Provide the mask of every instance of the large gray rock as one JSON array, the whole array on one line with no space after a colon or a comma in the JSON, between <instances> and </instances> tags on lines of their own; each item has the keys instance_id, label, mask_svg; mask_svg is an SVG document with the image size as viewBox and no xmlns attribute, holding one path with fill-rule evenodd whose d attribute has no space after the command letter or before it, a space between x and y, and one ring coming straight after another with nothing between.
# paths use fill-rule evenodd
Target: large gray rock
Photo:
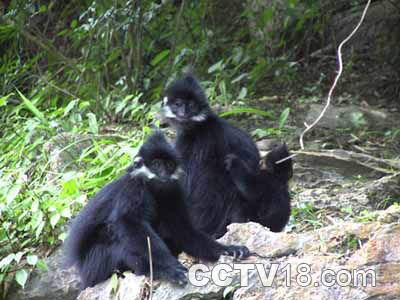
<instances>
[{"instance_id":1,"label":"large gray rock","mask_svg":"<svg viewBox=\"0 0 400 300\"><path fill-rule=\"evenodd\" d=\"M398 281L400 252L398 245L400 241L400 224L386 224L375 222L362 224L351 222L343 223L300 234L280 233L273 233L259 224L252 223L242 224L233 224L229 226L229 232L219 241L226 243L245 244L253 251L263 256L253 256L240 262L235 262L229 257L221 257L217 264L203 263L210 270L221 264L225 264L233 268L225 274L233 279L228 287L216 284L211 280L201 288L190 284L185 288L177 287L165 282L155 282L153 300L198 299L223 299L224 294L230 293L233 299L283 299L320 299L324 300L337 299L345 300L362 299L380 296L376 299L397 299L400 295L400 281ZM127 286L133 287L127 293L122 293L118 290L113 297L104 295L110 295L109 282L104 283L83 292L78 299L143 299L138 297L143 296L148 288L148 282L142 277L131 275L119 280L120 287ZM265 271L265 275L272 274L269 281L254 269L248 271L248 284L243 285L244 281L240 282L241 274L234 263L259 264ZM343 284L346 278L347 271L366 272L364 285ZM306 285L298 281L299 267L310 266L306 273L311 282ZM327 270L336 276L341 273L342 278L331 281L332 277L323 277L328 280L329 285L321 280ZM203 273L204 278L211 278L211 273ZM375 286L371 285L375 280ZM376 277L372 276L375 271Z\"/></svg>"},{"instance_id":2,"label":"large gray rock","mask_svg":"<svg viewBox=\"0 0 400 300\"><path fill-rule=\"evenodd\" d=\"M13 300L72 300L76 298L80 291L80 285L78 276L75 268L65 268L64 263L64 257L62 249L62 247L46 260L48 271L40 271L38 270L31 274L29 279L24 289L13 289L8 296L8 299Z\"/></svg>"},{"instance_id":3,"label":"large gray rock","mask_svg":"<svg viewBox=\"0 0 400 300\"><path fill-rule=\"evenodd\" d=\"M361 128L368 128L372 130L379 130L393 128L400 116L399 114L391 113L383 110L379 110L368 107L349 105L339 107L331 104L315 128L315 129L322 128L334 130L338 129ZM324 105L316 104L311 105L308 113L306 119L307 124L310 124L314 122L320 114L323 109Z\"/></svg>"},{"instance_id":4,"label":"large gray rock","mask_svg":"<svg viewBox=\"0 0 400 300\"><path fill-rule=\"evenodd\" d=\"M118 284L117 291L114 291L112 286L111 279L99 284L94 287L86 289L79 294L78 300L103 300L120 299L139 300L146 299L148 295L148 286L147 279L143 276L137 276L129 272L125 272L123 280L119 280Z\"/></svg>"}]
</instances>

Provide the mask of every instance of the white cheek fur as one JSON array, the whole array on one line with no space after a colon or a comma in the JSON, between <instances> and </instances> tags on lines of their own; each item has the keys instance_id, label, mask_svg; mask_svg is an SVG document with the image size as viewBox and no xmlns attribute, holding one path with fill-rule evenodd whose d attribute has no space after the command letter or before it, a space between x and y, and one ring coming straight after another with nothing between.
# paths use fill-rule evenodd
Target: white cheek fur
<instances>
[{"instance_id":1,"label":"white cheek fur","mask_svg":"<svg viewBox=\"0 0 400 300\"><path fill-rule=\"evenodd\" d=\"M182 168L178 167L175 171L171 176L172 179L177 180L181 177L182 174L184 174L184 172Z\"/></svg>"},{"instance_id":2,"label":"white cheek fur","mask_svg":"<svg viewBox=\"0 0 400 300\"><path fill-rule=\"evenodd\" d=\"M205 121L207 117L206 114L202 113L201 114L191 117L191 120L197 122L201 122Z\"/></svg>"},{"instance_id":3,"label":"white cheek fur","mask_svg":"<svg viewBox=\"0 0 400 300\"><path fill-rule=\"evenodd\" d=\"M162 109L162 115L167 118L176 118L176 115L171 111L170 107L166 105L166 107L165 105Z\"/></svg>"},{"instance_id":4,"label":"white cheek fur","mask_svg":"<svg viewBox=\"0 0 400 300\"><path fill-rule=\"evenodd\" d=\"M142 166L141 168L133 170L130 174L131 178L132 177L142 176L148 179L151 179L156 177L156 175L149 170L146 166Z\"/></svg>"},{"instance_id":5,"label":"white cheek fur","mask_svg":"<svg viewBox=\"0 0 400 300\"><path fill-rule=\"evenodd\" d=\"M167 105L168 99L169 98L165 97L163 99L163 104L166 105Z\"/></svg>"}]
</instances>

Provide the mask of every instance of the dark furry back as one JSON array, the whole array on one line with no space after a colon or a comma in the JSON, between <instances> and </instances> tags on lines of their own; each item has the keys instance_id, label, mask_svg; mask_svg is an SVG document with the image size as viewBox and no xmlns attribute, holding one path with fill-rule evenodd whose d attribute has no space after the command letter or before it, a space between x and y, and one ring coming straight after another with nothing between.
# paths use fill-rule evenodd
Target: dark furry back
<instances>
[{"instance_id":1,"label":"dark furry back","mask_svg":"<svg viewBox=\"0 0 400 300\"><path fill-rule=\"evenodd\" d=\"M293 174L293 166L292 159L288 159L278 164L275 163L278 161L289 156L290 155L286 143L276 147L271 151L267 155L265 159L267 169L277 177L282 183L286 183L292 178Z\"/></svg>"},{"instance_id":2,"label":"dark furry back","mask_svg":"<svg viewBox=\"0 0 400 300\"><path fill-rule=\"evenodd\" d=\"M175 161L180 164L180 160L176 151L173 147L166 139L162 131L156 130L146 141L141 147L139 152L139 156L143 157L144 161L149 161L155 158L171 160Z\"/></svg>"},{"instance_id":3,"label":"dark furry back","mask_svg":"<svg viewBox=\"0 0 400 300\"><path fill-rule=\"evenodd\" d=\"M206 122L200 124L191 130L178 132L176 147L183 159L183 163L186 174L185 186L188 192L188 207L195 226L205 232L218 237L225 233L227 225L234 222L248 222L247 201L238 190L224 167L224 159L227 154L233 153L243 159L254 172L258 170L259 155L258 151L249 135L211 113Z\"/></svg>"},{"instance_id":4,"label":"dark furry back","mask_svg":"<svg viewBox=\"0 0 400 300\"><path fill-rule=\"evenodd\" d=\"M289 220L291 209L288 182L293 174L292 158L278 164L274 163L290 155L286 145L284 144L275 148L269 152L265 159L267 170L261 170L258 179L261 194L261 198L257 212L257 219L259 223L269 228L274 232L279 232L283 230Z\"/></svg>"}]
</instances>

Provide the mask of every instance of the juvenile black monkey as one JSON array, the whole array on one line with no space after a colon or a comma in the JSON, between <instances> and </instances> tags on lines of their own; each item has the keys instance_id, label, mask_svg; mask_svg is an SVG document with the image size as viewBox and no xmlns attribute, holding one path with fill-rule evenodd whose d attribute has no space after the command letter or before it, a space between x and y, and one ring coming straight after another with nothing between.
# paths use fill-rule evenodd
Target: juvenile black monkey
<instances>
[{"instance_id":1,"label":"juvenile black monkey","mask_svg":"<svg viewBox=\"0 0 400 300\"><path fill-rule=\"evenodd\" d=\"M132 166L127 169L127 173L115 181L107 185L92 199L88 203L73 221L66 244L68 263L77 265L81 278L83 288L89 287L107 279L113 272L131 270L140 275L149 275L149 261L147 237L150 238L151 243L154 278L161 278L179 285L185 285L187 281L185 274L186 268L176 259L176 255L183 251L195 257L212 261L217 260L222 254L243 258L250 255L249 250L243 246L226 246L219 243L204 233L194 228L190 220L185 205L185 194L180 182L180 176L182 172L176 152L160 132L155 132L142 146Z\"/></svg>"},{"instance_id":2,"label":"juvenile black monkey","mask_svg":"<svg viewBox=\"0 0 400 300\"><path fill-rule=\"evenodd\" d=\"M269 152L263 161L263 168L258 171L255 175L248 166L234 154L227 154L225 161L225 166L238 189L247 200L254 205L250 211L250 219L267 227L274 232L279 232L283 230L289 219L291 210L288 183L293 174L292 160L288 159L278 164L276 162L291 155L290 154L285 143L277 146Z\"/></svg>"},{"instance_id":3,"label":"juvenile black monkey","mask_svg":"<svg viewBox=\"0 0 400 300\"><path fill-rule=\"evenodd\" d=\"M248 175L252 177L259 173L259 164L260 158L258 150L248 134L220 118L211 110L204 92L195 78L190 74L186 74L183 78L175 81L166 89L160 114L162 120L171 125L177 130L176 148L183 159L183 168L186 174L185 179L185 187L189 193L188 202L188 207L192 219L196 227L203 231L216 237L222 236L226 231L226 226L234 221L238 223L252 221L258 222L257 211L257 203L261 198L255 195L249 196L250 190L245 195L240 187L239 179ZM235 156L235 161L239 161L246 166L246 174L232 174L224 167L227 154ZM276 195L280 190L271 185L271 190L264 190L268 195ZM282 214L287 214L286 209L283 209ZM271 177L267 177L265 182Z\"/></svg>"}]
</instances>

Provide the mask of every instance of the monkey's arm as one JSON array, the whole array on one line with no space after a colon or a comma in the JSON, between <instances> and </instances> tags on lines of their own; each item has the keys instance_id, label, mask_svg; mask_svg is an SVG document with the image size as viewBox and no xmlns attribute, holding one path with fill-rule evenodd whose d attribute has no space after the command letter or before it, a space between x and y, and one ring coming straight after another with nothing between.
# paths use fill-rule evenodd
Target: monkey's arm
<instances>
[{"instance_id":1,"label":"monkey's arm","mask_svg":"<svg viewBox=\"0 0 400 300\"><path fill-rule=\"evenodd\" d=\"M138 274L142 274L149 275L150 271L149 267L150 265L148 238L150 239L151 255L151 259L154 270L154 278L157 279L162 278L179 285L185 285L187 281L185 274L186 268L173 256L165 243L153 229L149 223L145 221L138 222L126 219L122 219L118 225L120 232L120 238L124 245L123 258L127 266Z\"/></svg>"},{"instance_id":2,"label":"monkey's arm","mask_svg":"<svg viewBox=\"0 0 400 300\"><path fill-rule=\"evenodd\" d=\"M217 242L210 236L194 228L190 220L184 203L182 203L173 208L173 214L165 214L165 225L168 231L172 233L170 236L181 251L183 251L192 256L210 261L216 261L222 255L228 255L241 258L249 257L250 253L246 246L241 246L231 245L229 246L223 245Z\"/></svg>"},{"instance_id":3,"label":"monkey's arm","mask_svg":"<svg viewBox=\"0 0 400 300\"><path fill-rule=\"evenodd\" d=\"M228 154L225 158L225 168L229 174L236 187L245 198L249 201L253 202L258 200L260 196L259 191L259 181L257 175L248 165L247 163L234 154Z\"/></svg>"}]
</instances>

